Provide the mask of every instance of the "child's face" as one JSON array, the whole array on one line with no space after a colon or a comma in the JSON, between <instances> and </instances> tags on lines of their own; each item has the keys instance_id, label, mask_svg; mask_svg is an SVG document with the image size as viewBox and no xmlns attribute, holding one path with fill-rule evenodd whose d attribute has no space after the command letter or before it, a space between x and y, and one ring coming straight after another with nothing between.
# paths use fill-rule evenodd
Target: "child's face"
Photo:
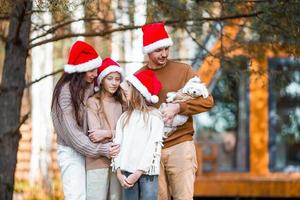
<instances>
[{"instance_id":1,"label":"child's face","mask_svg":"<svg viewBox=\"0 0 300 200\"><path fill-rule=\"evenodd\" d=\"M120 85L121 81L121 77L119 73L117 72L112 72L108 74L102 81L102 85L105 91L111 94L114 94L116 92Z\"/></svg>"},{"instance_id":2,"label":"child's face","mask_svg":"<svg viewBox=\"0 0 300 200\"><path fill-rule=\"evenodd\" d=\"M123 81L125 82L122 82L120 86L123 90L126 98L128 102L129 100L130 102L131 96L131 92L132 88L131 84L127 81Z\"/></svg>"}]
</instances>

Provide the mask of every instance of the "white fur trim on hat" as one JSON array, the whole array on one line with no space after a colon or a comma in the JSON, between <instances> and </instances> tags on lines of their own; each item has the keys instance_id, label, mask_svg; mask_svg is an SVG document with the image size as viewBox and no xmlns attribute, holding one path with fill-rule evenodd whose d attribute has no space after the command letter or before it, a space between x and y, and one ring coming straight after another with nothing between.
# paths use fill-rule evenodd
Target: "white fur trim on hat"
<instances>
[{"instance_id":1,"label":"white fur trim on hat","mask_svg":"<svg viewBox=\"0 0 300 200\"><path fill-rule=\"evenodd\" d=\"M171 38L164 38L166 39L162 39L148 45L143 47L143 53L146 54L150 53L159 48L172 46L173 44L173 42Z\"/></svg>"},{"instance_id":2,"label":"white fur trim on hat","mask_svg":"<svg viewBox=\"0 0 300 200\"><path fill-rule=\"evenodd\" d=\"M155 103L157 103L159 99L156 95L154 95L152 96L150 92L148 90L140 81L140 80L133 75L130 76L125 79L130 82L145 98L148 102Z\"/></svg>"},{"instance_id":3,"label":"white fur trim on hat","mask_svg":"<svg viewBox=\"0 0 300 200\"><path fill-rule=\"evenodd\" d=\"M121 75L122 81L123 79L123 72L122 68L116 65L112 65L106 68L98 75L97 79L97 83L99 86L101 82L104 77L113 72L119 72Z\"/></svg>"},{"instance_id":4,"label":"white fur trim on hat","mask_svg":"<svg viewBox=\"0 0 300 200\"><path fill-rule=\"evenodd\" d=\"M101 57L97 57L97 58L90 60L87 62L80 64L76 65L66 64L64 67L64 71L68 73L75 73L86 72L97 68L102 64L102 60Z\"/></svg>"}]
</instances>

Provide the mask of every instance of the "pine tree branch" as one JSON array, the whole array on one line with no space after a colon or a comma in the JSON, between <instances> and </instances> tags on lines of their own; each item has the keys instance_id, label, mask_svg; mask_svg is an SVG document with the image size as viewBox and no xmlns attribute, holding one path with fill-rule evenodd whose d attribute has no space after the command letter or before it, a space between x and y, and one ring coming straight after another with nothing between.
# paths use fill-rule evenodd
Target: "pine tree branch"
<instances>
[{"instance_id":1,"label":"pine tree branch","mask_svg":"<svg viewBox=\"0 0 300 200\"><path fill-rule=\"evenodd\" d=\"M191 37L192 40L202 49L209 55L215 57L207 48L200 43L199 43L195 37L193 37L191 31L189 31L186 27L185 30L188 34L190 38Z\"/></svg>"},{"instance_id":2,"label":"pine tree branch","mask_svg":"<svg viewBox=\"0 0 300 200\"><path fill-rule=\"evenodd\" d=\"M228 16L216 17L210 17L194 18L196 19L190 18L192 19L175 20L166 21L165 24L169 25L172 24L176 24L180 22L186 22L203 21L223 21L233 19L244 18L248 18L257 17L265 12L259 11L257 12L246 14L240 14Z\"/></svg>"}]
</instances>

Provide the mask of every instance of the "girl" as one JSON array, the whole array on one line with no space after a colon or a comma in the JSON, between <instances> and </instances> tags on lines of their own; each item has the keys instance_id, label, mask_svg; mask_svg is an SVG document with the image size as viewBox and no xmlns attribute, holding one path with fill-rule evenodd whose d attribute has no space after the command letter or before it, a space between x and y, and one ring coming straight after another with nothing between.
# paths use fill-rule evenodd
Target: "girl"
<instances>
[{"instance_id":1,"label":"girl","mask_svg":"<svg viewBox=\"0 0 300 200\"><path fill-rule=\"evenodd\" d=\"M97 75L97 69L101 64L102 61L92 46L82 41L77 41L72 47L70 53L68 63L64 68L65 72L59 80L54 89L51 110L51 115L54 127L57 134L57 155L58 163L60 168L64 194L66 200L75 199L86 200L86 187L85 156L93 157L97 157L100 155L108 157L111 143L101 144L103 143L92 143L86 135L87 129L84 125L85 113L85 109L87 98L93 94L93 84L94 80Z\"/></svg>"},{"instance_id":2,"label":"girl","mask_svg":"<svg viewBox=\"0 0 300 200\"><path fill-rule=\"evenodd\" d=\"M106 58L98 69L97 86L95 89L99 91L87 101L87 120L89 130L98 130L98 132L93 132L88 135L92 142L100 143L106 143L112 140L114 134L117 121L122 113L122 106L123 102L120 89L120 83L122 79L122 70L118 63L110 58ZM115 174L110 171L110 160L106 157L102 156L96 159L88 157L86 157L87 183L87 200L118 200L122 199L122 190Z\"/></svg>"},{"instance_id":3,"label":"girl","mask_svg":"<svg viewBox=\"0 0 300 200\"><path fill-rule=\"evenodd\" d=\"M116 135L114 143L121 145L120 153L114 158L112 164L113 170L116 170L119 181L124 188L124 199L133 200L139 199L146 200L157 200L158 177L160 166L160 154L162 145L163 129L164 124L160 112L150 105L159 101L157 95L161 89L161 85L152 70L143 70L125 79L128 80L121 84L121 86L125 93L126 98L128 102L128 110L122 114L117 124Z\"/></svg>"}]
</instances>

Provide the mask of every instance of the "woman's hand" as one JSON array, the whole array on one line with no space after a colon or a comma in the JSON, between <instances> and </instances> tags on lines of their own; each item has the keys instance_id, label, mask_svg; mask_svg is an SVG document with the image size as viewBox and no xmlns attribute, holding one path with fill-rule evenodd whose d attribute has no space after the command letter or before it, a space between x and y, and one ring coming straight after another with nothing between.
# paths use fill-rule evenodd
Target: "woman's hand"
<instances>
[{"instance_id":1,"label":"woman's hand","mask_svg":"<svg viewBox=\"0 0 300 200\"><path fill-rule=\"evenodd\" d=\"M119 154L120 150L120 145L115 143L112 143L109 149L109 156L110 158L114 158Z\"/></svg>"},{"instance_id":2,"label":"woman's hand","mask_svg":"<svg viewBox=\"0 0 300 200\"><path fill-rule=\"evenodd\" d=\"M122 187L126 189L132 187L133 185L126 182L126 176L122 174L121 170L119 168L117 171L117 177Z\"/></svg>"},{"instance_id":3,"label":"woman's hand","mask_svg":"<svg viewBox=\"0 0 300 200\"><path fill-rule=\"evenodd\" d=\"M131 174L127 177L125 181L129 184L132 185L134 185L136 183L143 173L143 171L139 170L137 170L137 171Z\"/></svg>"},{"instance_id":4,"label":"woman's hand","mask_svg":"<svg viewBox=\"0 0 300 200\"><path fill-rule=\"evenodd\" d=\"M89 130L88 133L89 133L88 136L92 142L96 143L98 142L102 142L108 139L111 139L112 137L112 132L110 130L94 129L93 130Z\"/></svg>"}]
</instances>

